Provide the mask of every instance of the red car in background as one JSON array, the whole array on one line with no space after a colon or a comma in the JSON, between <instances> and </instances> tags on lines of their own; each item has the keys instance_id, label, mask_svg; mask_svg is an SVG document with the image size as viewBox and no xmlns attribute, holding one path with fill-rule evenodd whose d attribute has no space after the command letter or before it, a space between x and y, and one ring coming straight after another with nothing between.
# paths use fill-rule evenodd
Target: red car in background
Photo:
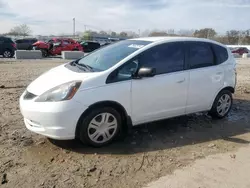
<instances>
[{"instance_id":1,"label":"red car in background","mask_svg":"<svg viewBox=\"0 0 250 188\"><path fill-rule=\"evenodd\" d=\"M231 52L234 53L241 55L243 55L245 53L249 53L249 50L247 48L243 47L239 47L239 48L232 49Z\"/></svg>"},{"instance_id":2,"label":"red car in background","mask_svg":"<svg viewBox=\"0 0 250 188\"><path fill-rule=\"evenodd\" d=\"M41 50L42 52L43 57L45 57L57 55L61 55L61 52L64 51L83 51L83 48L80 43L72 39L66 38L54 38L46 42L40 41L35 42L33 45L33 49L36 50Z\"/></svg>"}]
</instances>

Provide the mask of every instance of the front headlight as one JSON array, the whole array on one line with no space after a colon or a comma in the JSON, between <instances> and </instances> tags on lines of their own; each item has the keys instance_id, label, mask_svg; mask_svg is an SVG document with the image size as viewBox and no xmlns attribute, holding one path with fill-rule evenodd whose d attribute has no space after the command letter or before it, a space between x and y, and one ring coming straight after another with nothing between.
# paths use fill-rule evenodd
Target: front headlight
<instances>
[{"instance_id":1,"label":"front headlight","mask_svg":"<svg viewBox=\"0 0 250 188\"><path fill-rule=\"evenodd\" d=\"M55 102L67 100L73 99L72 98L75 94L79 88L81 84L81 81L72 81L58 86L51 89L47 91L38 97L35 101L36 102Z\"/></svg>"}]
</instances>

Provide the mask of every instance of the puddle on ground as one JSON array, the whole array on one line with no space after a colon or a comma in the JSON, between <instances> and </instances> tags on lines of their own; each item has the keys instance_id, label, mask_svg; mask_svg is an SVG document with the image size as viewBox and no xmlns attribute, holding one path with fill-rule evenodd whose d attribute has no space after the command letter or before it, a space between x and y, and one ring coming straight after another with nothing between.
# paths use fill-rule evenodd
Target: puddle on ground
<instances>
[{"instance_id":1,"label":"puddle on ground","mask_svg":"<svg viewBox=\"0 0 250 188\"><path fill-rule=\"evenodd\" d=\"M231 122L236 122L240 120L248 121L248 119L246 115L246 114L241 113L243 114L237 113L232 111L232 112L229 113L226 119Z\"/></svg>"}]
</instances>

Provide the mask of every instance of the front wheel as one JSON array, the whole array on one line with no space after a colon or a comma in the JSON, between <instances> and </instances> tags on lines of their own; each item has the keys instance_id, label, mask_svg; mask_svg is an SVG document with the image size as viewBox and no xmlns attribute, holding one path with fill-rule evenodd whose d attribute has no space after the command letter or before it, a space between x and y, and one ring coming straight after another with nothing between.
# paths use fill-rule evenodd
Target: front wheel
<instances>
[{"instance_id":1,"label":"front wheel","mask_svg":"<svg viewBox=\"0 0 250 188\"><path fill-rule=\"evenodd\" d=\"M233 101L232 94L231 92L227 90L222 90L217 96L213 104L212 108L209 113L212 117L220 119L224 118L230 112L232 105Z\"/></svg>"},{"instance_id":2,"label":"front wheel","mask_svg":"<svg viewBox=\"0 0 250 188\"><path fill-rule=\"evenodd\" d=\"M41 49L42 55L42 57L48 57L48 51L43 49Z\"/></svg>"},{"instance_id":3,"label":"front wheel","mask_svg":"<svg viewBox=\"0 0 250 188\"><path fill-rule=\"evenodd\" d=\"M109 107L103 107L105 108L95 109L91 112L82 120L80 130L80 139L82 142L95 147L101 147L110 143L114 140L121 131L122 123L121 119L121 115L114 109Z\"/></svg>"}]
</instances>

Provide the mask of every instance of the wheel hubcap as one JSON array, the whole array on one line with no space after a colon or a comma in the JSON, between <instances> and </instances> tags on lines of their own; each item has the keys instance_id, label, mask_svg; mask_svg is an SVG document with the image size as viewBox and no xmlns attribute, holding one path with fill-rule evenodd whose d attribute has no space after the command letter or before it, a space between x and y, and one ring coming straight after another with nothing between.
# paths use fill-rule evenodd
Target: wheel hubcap
<instances>
[{"instance_id":1,"label":"wheel hubcap","mask_svg":"<svg viewBox=\"0 0 250 188\"><path fill-rule=\"evenodd\" d=\"M109 141L114 135L117 129L117 120L112 114L108 113L101 113L94 117L89 124L88 129L88 135L91 140L96 143L103 143Z\"/></svg>"},{"instance_id":2,"label":"wheel hubcap","mask_svg":"<svg viewBox=\"0 0 250 188\"><path fill-rule=\"evenodd\" d=\"M11 55L12 54L8 51L5 51L4 53L4 57L10 57Z\"/></svg>"},{"instance_id":3,"label":"wheel hubcap","mask_svg":"<svg viewBox=\"0 0 250 188\"><path fill-rule=\"evenodd\" d=\"M229 111L231 104L231 99L229 95L227 94L225 94L221 96L218 102L217 107L217 111L219 115L223 116Z\"/></svg>"}]
</instances>

